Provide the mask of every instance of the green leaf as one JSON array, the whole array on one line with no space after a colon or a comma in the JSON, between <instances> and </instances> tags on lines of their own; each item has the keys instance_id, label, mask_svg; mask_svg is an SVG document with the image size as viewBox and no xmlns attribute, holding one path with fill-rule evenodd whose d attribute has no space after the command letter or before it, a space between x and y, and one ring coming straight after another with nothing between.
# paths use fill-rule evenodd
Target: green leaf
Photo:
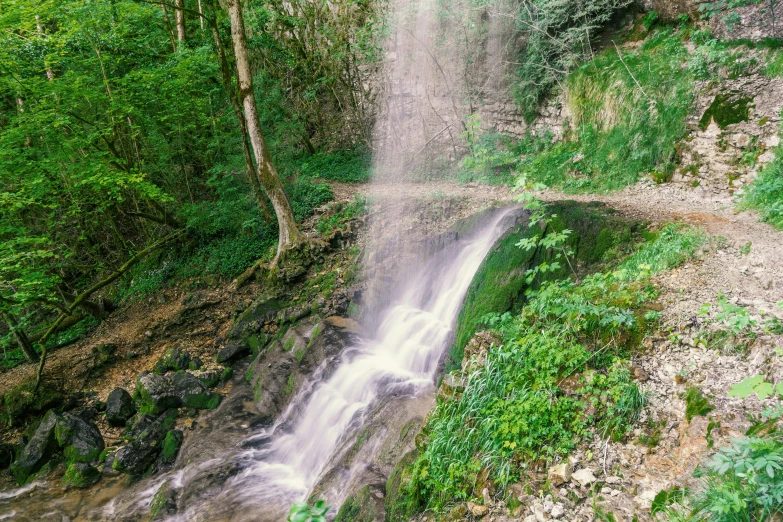
<instances>
[{"instance_id":1,"label":"green leaf","mask_svg":"<svg viewBox=\"0 0 783 522\"><path fill-rule=\"evenodd\" d=\"M757 386L764 382L764 375L754 375L756 376L749 377L731 387L728 396L743 399L754 393Z\"/></svg>"}]
</instances>

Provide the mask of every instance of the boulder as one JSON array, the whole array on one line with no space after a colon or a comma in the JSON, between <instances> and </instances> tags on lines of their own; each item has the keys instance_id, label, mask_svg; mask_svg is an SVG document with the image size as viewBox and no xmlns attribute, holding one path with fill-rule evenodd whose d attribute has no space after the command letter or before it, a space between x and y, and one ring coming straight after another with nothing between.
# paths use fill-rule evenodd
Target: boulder
<instances>
[{"instance_id":1,"label":"boulder","mask_svg":"<svg viewBox=\"0 0 783 522\"><path fill-rule=\"evenodd\" d=\"M138 414L128 421L130 426L125 435L131 441L115 453L112 465L113 470L133 475L140 475L153 465L161 452L167 432L173 428L177 410L171 409L158 416L142 413Z\"/></svg>"},{"instance_id":2,"label":"boulder","mask_svg":"<svg viewBox=\"0 0 783 522\"><path fill-rule=\"evenodd\" d=\"M100 471L95 467L89 464L81 462L73 462L68 465L63 478L63 484L67 487L82 488L86 488L96 483L101 477Z\"/></svg>"},{"instance_id":3,"label":"boulder","mask_svg":"<svg viewBox=\"0 0 783 522\"><path fill-rule=\"evenodd\" d=\"M143 374L139 377L135 395L139 404L139 411L148 414L158 414L168 409L182 407L200 409L215 409L223 397L219 394L208 390L206 386L195 376L187 372L178 372L172 375Z\"/></svg>"},{"instance_id":4,"label":"boulder","mask_svg":"<svg viewBox=\"0 0 783 522\"><path fill-rule=\"evenodd\" d=\"M161 456L162 464L173 464L178 453L184 437L184 435L182 431L178 429L172 429L167 432L162 444Z\"/></svg>"},{"instance_id":5,"label":"boulder","mask_svg":"<svg viewBox=\"0 0 783 522\"><path fill-rule=\"evenodd\" d=\"M38 471L58 449L57 441L55 437L55 427L59 416L51 410L47 412L33 436L20 454L16 461L11 464L11 473L20 485L24 484L32 474Z\"/></svg>"},{"instance_id":6,"label":"boulder","mask_svg":"<svg viewBox=\"0 0 783 522\"><path fill-rule=\"evenodd\" d=\"M109 395L106 404L106 419L111 426L119 427L124 426L129 418L133 416L136 412L131 395L125 390L118 387L113 390Z\"/></svg>"},{"instance_id":7,"label":"boulder","mask_svg":"<svg viewBox=\"0 0 783 522\"><path fill-rule=\"evenodd\" d=\"M55 435L57 442L63 449L66 459L70 462L80 462L87 463L96 461L105 447L103 438L95 425L78 416L67 412L59 416L55 425Z\"/></svg>"},{"instance_id":8,"label":"boulder","mask_svg":"<svg viewBox=\"0 0 783 522\"><path fill-rule=\"evenodd\" d=\"M155 365L153 372L156 374L161 375L165 374L168 370L175 371L187 370L191 362L191 358L188 352L175 347L169 347L166 351L158 360Z\"/></svg>"},{"instance_id":9,"label":"boulder","mask_svg":"<svg viewBox=\"0 0 783 522\"><path fill-rule=\"evenodd\" d=\"M170 408L177 408L181 406L181 400L175 391L171 383L171 380L165 376L147 373L145 372L140 375L138 379L134 396L139 407L139 411L143 413L154 414L158 414Z\"/></svg>"},{"instance_id":10,"label":"boulder","mask_svg":"<svg viewBox=\"0 0 783 522\"><path fill-rule=\"evenodd\" d=\"M112 466L113 470L132 475L141 475L154 463L160 452L160 440L139 439L131 442L116 452Z\"/></svg>"},{"instance_id":11,"label":"boulder","mask_svg":"<svg viewBox=\"0 0 783 522\"><path fill-rule=\"evenodd\" d=\"M204 383L192 374L185 372L179 372L171 376L171 386L181 402L181 406L188 408L203 409L215 409L220 403L221 399L221 395L215 392L208 390Z\"/></svg>"},{"instance_id":12,"label":"boulder","mask_svg":"<svg viewBox=\"0 0 783 522\"><path fill-rule=\"evenodd\" d=\"M155 494L150 505L150 522L161 520L166 520L177 514L177 491L173 486L171 480L166 480L159 488Z\"/></svg>"}]
</instances>

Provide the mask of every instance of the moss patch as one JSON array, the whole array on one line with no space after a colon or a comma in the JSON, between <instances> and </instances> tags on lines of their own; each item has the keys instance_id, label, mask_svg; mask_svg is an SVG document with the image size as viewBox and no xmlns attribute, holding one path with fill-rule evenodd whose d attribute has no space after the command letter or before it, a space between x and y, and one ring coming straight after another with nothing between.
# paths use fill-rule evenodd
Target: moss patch
<instances>
[{"instance_id":1,"label":"moss patch","mask_svg":"<svg viewBox=\"0 0 783 522\"><path fill-rule=\"evenodd\" d=\"M164 459L169 462L173 462L175 459L183 440L183 431L174 429L176 430L169 430L166 435L163 442L161 453Z\"/></svg>"},{"instance_id":2,"label":"moss patch","mask_svg":"<svg viewBox=\"0 0 783 522\"><path fill-rule=\"evenodd\" d=\"M705 112L700 121L699 126L701 130L705 130L713 120L721 129L725 129L729 125L738 123L748 121L750 114L750 110L753 105L753 98L741 97L739 91L731 91L716 95L712 103Z\"/></svg>"},{"instance_id":3,"label":"moss patch","mask_svg":"<svg viewBox=\"0 0 783 522\"><path fill-rule=\"evenodd\" d=\"M100 478L100 473L98 469L93 466L77 463L70 463L67 468L63 478L63 484L67 487L84 488L88 487L97 482Z\"/></svg>"}]
</instances>

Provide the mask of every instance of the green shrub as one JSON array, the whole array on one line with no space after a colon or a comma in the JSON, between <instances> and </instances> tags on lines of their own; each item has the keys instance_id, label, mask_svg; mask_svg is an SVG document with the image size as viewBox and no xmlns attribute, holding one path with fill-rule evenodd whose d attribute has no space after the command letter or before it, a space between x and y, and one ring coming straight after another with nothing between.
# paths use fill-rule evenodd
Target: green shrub
<instances>
[{"instance_id":1,"label":"green shrub","mask_svg":"<svg viewBox=\"0 0 783 522\"><path fill-rule=\"evenodd\" d=\"M779 146L775 153L773 161L767 164L749 187L741 207L756 209L761 215L762 220L768 222L777 229L783 230L783 146Z\"/></svg>"},{"instance_id":2,"label":"green shrub","mask_svg":"<svg viewBox=\"0 0 783 522\"><path fill-rule=\"evenodd\" d=\"M687 520L691 522L748 522L774 520L783 513L783 440L779 434L765 437L744 437L734 440L731 446L722 448L703 466L697 469L695 475L701 479L701 487L694 491L688 491L684 499L677 499L680 503L679 508L663 509L664 518L670 520Z\"/></svg>"},{"instance_id":3,"label":"green shrub","mask_svg":"<svg viewBox=\"0 0 783 522\"><path fill-rule=\"evenodd\" d=\"M715 408L709 401L709 400L697 386L688 386L684 395L684 399L686 404L686 419L690 422L694 416L705 416Z\"/></svg>"},{"instance_id":4,"label":"green shrub","mask_svg":"<svg viewBox=\"0 0 783 522\"><path fill-rule=\"evenodd\" d=\"M297 172L301 177L309 179L316 178L351 183L365 182L369 180L372 172L371 165L371 156L368 152L361 149L346 151L339 151L331 153L317 153L300 161L295 165L290 166L290 170Z\"/></svg>"}]
</instances>

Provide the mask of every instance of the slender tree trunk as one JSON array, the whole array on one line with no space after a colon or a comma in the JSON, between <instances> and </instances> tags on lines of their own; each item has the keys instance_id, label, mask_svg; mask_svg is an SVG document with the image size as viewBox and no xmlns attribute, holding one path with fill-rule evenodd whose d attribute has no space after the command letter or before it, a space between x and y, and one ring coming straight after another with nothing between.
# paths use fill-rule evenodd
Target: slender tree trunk
<instances>
[{"instance_id":1,"label":"slender tree trunk","mask_svg":"<svg viewBox=\"0 0 783 522\"><path fill-rule=\"evenodd\" d=\"M176 24L177 38L178 42L184 42L186 38L185 23L184 0L175 0L175 18Z\"/></svg>"},{"instance_id":2,"label":"slender tree trunk","mask_svg":"<svg viewBox=\"0 0 783 522\"><path fill-rule=\"evenodd\" d=\"M19 328L18 325L13 317L10 313L4 313L4 319L11 330L16 340L23 352L25 359L28 363L35 363L39 361L39 357L32 344L23 329Z\"/></svg>"},{"instance_id":3,"label":"slender tree trunk","mask_svg":"<svg viewBox=\"0 0 783 522\"><path fill-rule=\"evenodd\" d=\"M204 19L202 5L202 1L198 0L198 11L200 15L199 18L200 27L203 32L204 29Z\"/></svg>"},{"instance_id":4,"label":"slender tree trunk","mask_svg":"<svg viewBox=\"0 0 783 522\"><path fill-rule=\"evenodd\" d=\"M255 167L253 163L252 155L248 141L246 121L239 100L237 99L236 92L232 84L232 72L216 26L212 26L213 37L220 64L223 82L229 96L236 117L240 125L242 137L242 143L246 169L246 174L251 184L252 189L258 205L264 218L271 220L271 213L266 202L263 191L255 171Z\"/></svg>"},{"instance_id":5,"label":"slender tree trunk","mask_svg":"<svg viewBox=\"0 0 783 522\"><path fill-rule=\"evenodd\" d=\"M227 0L227 6L230 19L233 47L234 47L239 83L239 94L244 110L248 133L256 161L256 170L259 181L273 205L278 221L279 229L278 258L282 252L305 239L297 228L291 207L269 153L262 134L254 92L248 54L242 10L240 0Z\"/></svg>"}]
</instances>

